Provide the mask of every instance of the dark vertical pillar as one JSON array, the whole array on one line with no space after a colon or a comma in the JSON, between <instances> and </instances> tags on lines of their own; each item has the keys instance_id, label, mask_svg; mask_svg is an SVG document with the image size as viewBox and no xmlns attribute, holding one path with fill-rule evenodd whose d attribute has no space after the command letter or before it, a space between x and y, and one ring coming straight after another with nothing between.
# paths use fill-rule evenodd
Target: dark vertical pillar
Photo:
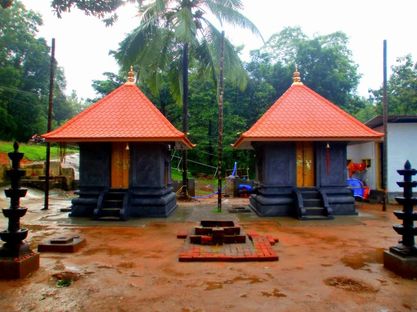
<instances>
[{"instance_id":1,"label":"dark vertical pillar","mask_svg":"<svg viewBox=\"0 0 417 312\"><path fill-rule=\"evenodd\" d=\"M48 113L47 128L47 132L51 132L52 116L53 100L54 86L55 64L55 40L53 37L52 42L51 52L50 71L50 75L49 98ZM41 210L47 210L49 206L49 192L50 170L50 143L47 141L46 152L45 178L45 189L44 202L44 206Z\"/></svg>"},{"instance_id":2,"label":"dark vertical pillar","mask_svg":"<svg viewBox=\"0 0 417 312\"><path fill-rule=\"evenodd\" d=\"M222 194L222 176L223 174L222 169L223 147L223 107L224 85L224 79L223 75L224 67L224 32L223 30L221 41L220 62L218 88L218 164L217 168L218 180L218 200L217 209L220 213L222 209L222 200L221 202Z\"/></svg>"},{"instance_id":3,"label":"dark vertical pillar","mask_svg":"<svg viewBox=\"0 0 417 312\"><path fill-rule=\"evenodd\" d=\"M388 116L389 112L388 108L387 87L387 42L385 39L383 42L383 123L384 133L383 156L383 185L385 192L384 191L383 211L386 211L386 207L388 203L388 176L387 178L388 172Z\"/></svg>"},{"instance_id":4,"label":"dark vertical pillar","mask_svg":"<svg viewBox=\"0 0 417 312\"><path fill-rule=\"evenodd\" d=\"M183 132L187 137L188 133L188 43L184 43L182 60L183 61L182 68L183 90L183 96L182 100L183 108L182 112ZM185 148L182 152L182 185L181 198L188 198L188 152Z\"/></svg>"}]
</instances>

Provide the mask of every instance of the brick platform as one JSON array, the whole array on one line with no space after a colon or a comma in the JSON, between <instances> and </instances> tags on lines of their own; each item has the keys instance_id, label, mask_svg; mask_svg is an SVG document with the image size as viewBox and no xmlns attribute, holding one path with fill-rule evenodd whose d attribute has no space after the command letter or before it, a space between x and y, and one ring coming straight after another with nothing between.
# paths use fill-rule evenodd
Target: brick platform
<instances>
[{"instance_id":1,"label":"brick platform","mask_svg":"<svg viewBox=\"0 0 417 312\"><path fill-rule=\"evenodd\" d=\"M263 236L253 232L246 234L247 238L245 243L241 243L217 245L208 245L192 244L183 230L176 236L179 238L185 238L185 245L179 255L179 262L201 262L208 261L231 262L258 261L278 261L278 256L272 247L278 240L268 236Z\"/></svg>"},{"instance_id":2,"label":"brick platform","mask_svg":"<svg viewBox=\"0 0 417 312\"><path fill-rule=\"evenodd\" d=\"M40 258L38 253L29 252L19 257L13 258L0 258L0 279L18 279L23 278L30 274L39 269L40 263Z\"/></svg>"}]
</instances>

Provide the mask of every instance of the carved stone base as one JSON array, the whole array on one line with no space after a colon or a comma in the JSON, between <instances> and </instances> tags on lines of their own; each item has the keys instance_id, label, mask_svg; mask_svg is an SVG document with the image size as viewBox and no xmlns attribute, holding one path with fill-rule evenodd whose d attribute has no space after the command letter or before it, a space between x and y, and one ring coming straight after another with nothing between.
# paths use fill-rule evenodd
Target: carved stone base
<instances>
[{"instance_id":1,"label":"carved stone base","mask_svg":"<svg viewBox=\"0 0 417 312\"><path fill-rule=\"evenodd\" d=\"M29 274L39 269L40 263L40 258L38 253L31 252L16 258L5 257L5 258L0 257L0 279L17 279L26 277Z\"/></svg>"},{"instance_id":2,"label":"carved stone base","mask_svg":"<svg viewBox=\"0 0 417 312\"><path fill-rule=\"evenodd\" d=\"M404 278L412 279L413 278L417 278L417 257L403 257L390 251L384 251L383 257L384 263L384 267L393 272L399 275Z\"/></svg>"},{"instance_id":3,"label":"carved stone base","mask_svg":"<svg viewBox=\"0 0 417 312\"><path fill-rule=\"evenodd\" d=\"M48 252L69 253L73 253L77 251L87 243L84 238L77 235L71 235L69 236L63 236L54 238L44 241L38 245L38 252Z\"/></svg>"}]
</instances>

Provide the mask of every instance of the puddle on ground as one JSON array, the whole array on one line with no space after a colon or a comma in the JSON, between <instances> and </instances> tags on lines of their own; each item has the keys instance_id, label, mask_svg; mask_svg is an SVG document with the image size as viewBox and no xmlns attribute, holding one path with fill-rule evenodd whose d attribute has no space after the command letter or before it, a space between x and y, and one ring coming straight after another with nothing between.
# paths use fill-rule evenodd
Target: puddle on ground
<instances>
[{"instance_id":1,"label":"puddle on ground","mask_svg":"<svg viewBox=\"0 0 417 312\"><path fill-rule=\"evenodd\" d=\"M135 263L131 262L120 262L117 266L117 267L122 268L132 268L136 266Z\"/></svg>"},{"instance_id":2,"label":"puddle on ground","mask_svg":"<svg viewBox=\"0 0 417 312\"><path fill-rule=\"evenodd\" d=\"M262 296L269 297L286 297L288 296L283 293L281 293L278 289L274 288L271 292L263 291L261 292Z\"/></svg>"},{"instance_id":3,"label":"puddle on ground","mask_svg":"<svg viewBox=\"0 0 417 312\"><path fill-rule=\"evenodd\" d=\"M255 276L241 277L243 276L238 276L232 279L233 280L228 280L224 281L224 284L234 284L235 282L244 281L249 283L250 284L261 283L267 280L260 278L259 278Z\"/></svg>"},{"instance_id":4,"label":"puddle on ground","mask_svg":"<svg viewBox=\"0 0 417 312\"><path fill-rule=\"evenodd\" d=\"M359 280L348 277L341 276L337 276L335 277L331 277L324 280L324 282L326 285L353 292L377 292L378 290L371 285L367 283L364 281Z\"/></svg>"},{"instance_id":5,"label":"puddle on ground","mask_svg":"<svg viewBox=\"0 0 417 312\"><path fill-rule=\"evenodd\" d=\"M206 286L205 290L211 290L223 288L224 285L229 285L233 284L237 282L246 282L249 284L253 284L265 282L267 280L254 276L238 276L232 279L217 282L205 282Z\"/></svg>"},{"instance_id":6,"label":"puddle on ground","mask_svg":"<svg viewBox=\"0 0 417 312\"><path fill-rule=\"evenodd\" d=\"M223 288L223 283L221 282L205 282L206 286L205 290L212 290L219 289Z\"/></svg>"},{"instance_id":7,"label":"puddle on ground","mask_svg":"<svg viewBox=\"0 0 417 312\"><path fill-rule=\"evenodd\" d=\"M48 228L48 226L46 225L30 224L26 224L22 223L21 226L21 228L25 228L32 232L42 231Z\"/></svg>"},{"instance_id":8,"label":"puddle on ground","mask_svg":"<svg viewBox=\"0 0 417 312\"><path fill-rule=\"evenodd\" d=\"M360 269L364 267L369 263L383 263L383 253L384 249L382 248L377 248L375 249L371 249L363 253L359 253L348 255L345 256L341 258L342 263L347 266L355 270Z\"/></svg>"}]
</instances>

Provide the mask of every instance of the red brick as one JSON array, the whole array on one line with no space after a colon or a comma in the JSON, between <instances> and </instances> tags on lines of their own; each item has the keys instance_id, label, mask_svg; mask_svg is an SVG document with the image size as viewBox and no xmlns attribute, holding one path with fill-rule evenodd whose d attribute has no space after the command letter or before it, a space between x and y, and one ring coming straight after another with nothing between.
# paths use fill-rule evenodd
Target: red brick
<instances>
[{"instance_id":1,"label":"red brick","mask_svg":"<svg viewBox=\"0 0 417 312\"><path fill-rule=\"evenodd\" d=\"M182 231L178 231L177 236L178 239L183 239L187 238L188 234L188 232L184 230L180 230Z\"/></svg>"}]
</instances>

